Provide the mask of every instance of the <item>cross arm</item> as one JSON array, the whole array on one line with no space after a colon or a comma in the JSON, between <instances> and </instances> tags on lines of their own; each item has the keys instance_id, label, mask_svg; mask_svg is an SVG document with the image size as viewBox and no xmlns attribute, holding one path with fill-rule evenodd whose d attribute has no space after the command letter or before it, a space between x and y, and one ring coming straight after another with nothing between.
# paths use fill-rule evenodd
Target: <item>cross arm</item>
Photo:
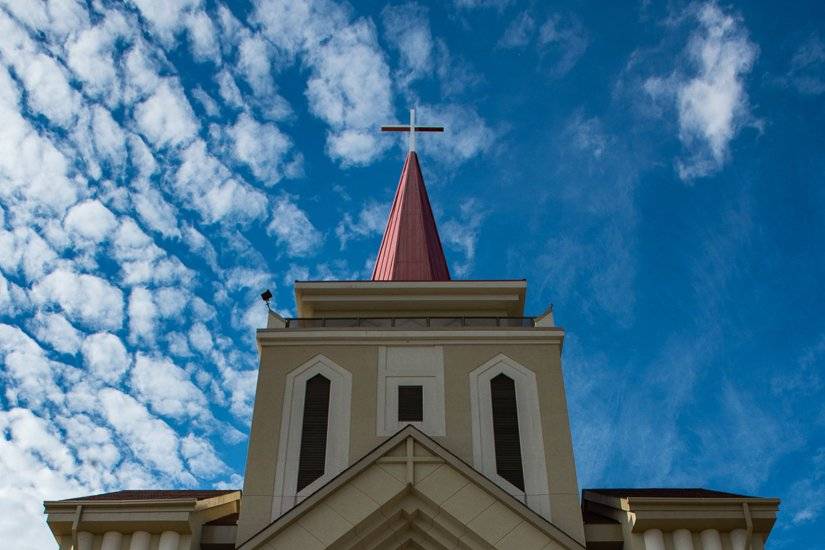
<instances>
[{"instance_id":1,"label":"cross arm","mask_svg":"<svg viewBox=\"0 0 825 550\"><path fill-rule=\"evenodd\" d=\"M381 131L390 132L409 132L411 127L408 125L385 125L380 127ZM445 127L438 126L415 126L415 132L443 132Z\"/></svg>"}]
</instances>

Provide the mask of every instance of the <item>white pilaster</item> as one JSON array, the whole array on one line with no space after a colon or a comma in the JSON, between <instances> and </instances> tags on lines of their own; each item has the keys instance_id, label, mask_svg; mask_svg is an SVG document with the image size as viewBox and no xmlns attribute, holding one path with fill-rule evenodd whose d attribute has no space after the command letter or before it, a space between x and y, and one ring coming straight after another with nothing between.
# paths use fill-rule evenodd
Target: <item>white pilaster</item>
<instances>
[{"instance_id":1,"label":"white pilaster","mask_svg":"<svg viewBox=\"0 0 825 550\"><path fill-rule=\"evenodd\" d=\"M178 550L180 541L180 534L176 532L170 531L165 531L161 534L159 542L158 550Z\"/></svg>"},{"instance_id":2,"label":"white pilaster","mask_svg":"<svg viewBox=\"0 0 825 550\"><path fill-rule=\"evenodd\" d=\"M151 535L147 532L143 531L139 531L132 534L130 543L129 550L149 550L150 546L151 539Z\"/></svg>"},{"instance_id":3,"label":"white pilaster","mask_svg":"<svg viewBox=\"0 0 825 550\"><path fill-rule=\"evenodd\" d=\"M87 532L83 531L77 533L77 538L78 550L93 550L94 538L94 534Z\"/></svg>"},{"instance_id":4,"label":"white pilaster","mask_svg":"<svg viewBox=\"0 0 825 550\"><path fill-rule=\"evenodd\" d=\"M692 533L686 529L679 529L673 532L673 542L674 550L694 550Z\"/></svg>"},{"instance_id":5,"label":"white pilaster","mask_svg":"<svg viewBox=\"0 0 825 550\"><path fill-rule=\"evenodd\" d=\"M749 550L747 547L747 531L744 529L738 529L731 531L729 535L731 544L733 550Z\"/></svg>"},{"instance_id":6,"label":"white pilaster","mask_svg":"<svg viewBox=\"0 0 825 550\"><path fill-rule=\"evenodd\" d=\"M716 529L708 529L701 532L700 535L703 550L723 550L720 534Z\"/></svg>"},{"instance_id":7,"label":"white pilaster","mask_svg":"<svg viewBox=\"0 0 825 550\"><path fill-rule=\"evenodd\" d=\"M650 529L645 531L643 535L645 546L645 550L666 550L663 533L658 529Z\"/></svg>"},{"instance_id":8,"label":"white pilaster","mask_svg":"<svg viewBox=\"0 0 825 550\"><path fill-rule=\"evenodd\" d=\"M101 550L120 550L123 536L120 532L110 531L104 534L102 539Z\"/></svg>"}]
</instances>

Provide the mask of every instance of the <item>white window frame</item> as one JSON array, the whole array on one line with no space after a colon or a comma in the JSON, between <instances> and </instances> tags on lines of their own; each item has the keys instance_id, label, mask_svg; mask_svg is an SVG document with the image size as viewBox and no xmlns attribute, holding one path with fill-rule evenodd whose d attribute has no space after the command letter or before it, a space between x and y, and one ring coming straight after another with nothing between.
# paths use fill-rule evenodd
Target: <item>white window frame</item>
<instances>
[{"instance_id":1,"label":"white window frame","mask_svg":"<svg viewBox=\"0 0 825 550\"><path fill-rule=\"evenodd\" d=\"M285 382L272 511L272 520L278 517L318 489L345 469L349 463L350 425L352 382L351 373L320 353L287 374ZM320 373L330 381L330 393L324 474L300 491L296 492L306 385L307 380Z\"/></svg>"},{"instance_id":2,"label":"white window frame","mask_svg":"<svg viewBox=\"0 0 825 550\"><path fill-rule=\"evenodd\" d=\"M469 375L472 423L474 467L509 493L545 518L550 519L550 504L545 453L536 377L534 372L502 353L473 370ZM522 463L525 487L523 491L499 475L496 466L490 380L500 374L504 374L514 381L515 388Z\"/></svg>"},{"instance_id":3,"label":"white window frame","mask_svg":"<svg viewBox=\"0 0 825 550\"><path fill-rule=\"evenodd\" d=\"M446 436L446 427L444 406L444 363L442 346L380 346L378 352L376 432L378 436L391 436L404 426L411 425L431 436ZM398 387L402 385L411 385L422 386L423 408L423 421L398 421Z\"/></svg>"}]
</instances>

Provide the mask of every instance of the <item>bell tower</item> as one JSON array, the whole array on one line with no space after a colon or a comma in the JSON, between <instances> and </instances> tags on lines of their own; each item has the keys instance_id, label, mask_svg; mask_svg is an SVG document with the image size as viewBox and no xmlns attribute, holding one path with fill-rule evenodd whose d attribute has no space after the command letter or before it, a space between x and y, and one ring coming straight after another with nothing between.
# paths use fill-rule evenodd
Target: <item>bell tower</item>
<instances>
[{"instance_id":1,"label":"bell tower","mask_svg":"<svg viewBox=\"0 0 825 550\"><path fill-rule=\"evenodd\" d=\"M416 151L408 151L371 281L296 281L296 318L283 319L271 312L268 327L257 332L260 364L237 541L245 541L269 524L289 515L297 505L371 459L377 448L411 427L439 451L501 492L508 506L520 506L583 547L584 535L560 358L565 332L554 324L551 311L535 317L525 315L526 280L451 280ZM479 502L456 491L451 517L462 518L461 507L470 509ZM413 492L421 474L409 470L406 489ZM349 497L358 502L368 491L360 486Z\"/></svg>"}]
</instances>

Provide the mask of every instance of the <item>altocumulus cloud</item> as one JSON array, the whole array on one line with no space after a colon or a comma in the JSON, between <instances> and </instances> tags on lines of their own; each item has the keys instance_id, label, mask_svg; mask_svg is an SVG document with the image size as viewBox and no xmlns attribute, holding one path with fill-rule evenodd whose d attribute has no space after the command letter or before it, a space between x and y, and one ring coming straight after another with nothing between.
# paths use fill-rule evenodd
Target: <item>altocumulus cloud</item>
<instances>
[{"instance_id":1,"label":"altocumulus cloud","mask_svg":"<svg viewBox=\"0 0 825 550\"><path fill-rule=\"evenodd\" d=\"M310 261L327 240L326 232L304 209L299 191L275 192L272 187L304 176L304 158L288 128L299 113L307 112L325 131L325 153L337 166L364 165L380 157L393 143L376 135L375 126L393 118L393 73L374 20L356 16L350 6L333 2L253 1L245 20L220 2L140 0L133 2L0 1L0 374L3 409L0 413L0 495L1 536L14 535L24 548L43 548L53 543L42 518L41 501L126 487L237 486L243 480L224 456L238 453L251 412L256 380L254 345L240 345L263 320L258 287L278 279L247 235L269 235L268 245L295 273L309 271L293 262ZM491 146L494 133L472 107L452 103L431 108L454 127L449 153L462 162ZM425 11L411 8L419 17L415 34L394 34L398 43L416 45L400 63L415 79L437 78L424 68L436 49ZM296 68L299 106L292 106L280 92L278 74ZM319 264L311 271L322 277L357 276L346 265ZM383 224L374 204L364 215L372 234ZM343 223L340 241L365 236ZM472 256L474 237L460 245ZM208 68L192 79L191 68Z\"/></svg>"}]
</instances>

